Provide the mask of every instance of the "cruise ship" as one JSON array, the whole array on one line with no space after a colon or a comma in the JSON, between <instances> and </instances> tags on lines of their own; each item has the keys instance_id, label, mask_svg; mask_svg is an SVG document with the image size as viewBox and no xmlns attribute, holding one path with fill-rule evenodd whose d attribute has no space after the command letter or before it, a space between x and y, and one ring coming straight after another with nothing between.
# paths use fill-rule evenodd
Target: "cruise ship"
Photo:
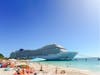
<instances>
[{"instance_id":1,"label":"cruise ship","mask_svg":"<svg viewBox=\"0 0 100 75\"><path fill-rule=\"evenodd\" d=\"M77 52L70 52L66 50L68 49L66 49L60 45L54 44L50 44L48 45L47 45L41 48L34 50L27 50L21 49L11 53L10 56L10 58L19 59L28 59L39 58L43 58L47 60L72 60L77 54Z\"/></svg>"}]
</instances>

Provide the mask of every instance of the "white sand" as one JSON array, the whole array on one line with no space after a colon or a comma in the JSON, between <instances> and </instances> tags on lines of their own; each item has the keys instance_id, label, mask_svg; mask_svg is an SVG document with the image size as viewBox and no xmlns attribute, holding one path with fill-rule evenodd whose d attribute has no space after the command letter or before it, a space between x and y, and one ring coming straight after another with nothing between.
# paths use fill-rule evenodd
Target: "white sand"
<instances>
[{"instance_id":1,"label":"white sand","mask_svg":"<svg viewBox=\"0 0 100 75\"><path fill-rule=\"evenodd\" d=\"M87 70L80 70L80 69L76 69L76 68L62 68L62 67L56 67L56 66L52 66L52 65L45 65L45 64L42 64L42 69L44 70L42 72L39 71L40 70L41 65L37 63L33 63L33 64L31 63L32 64L26 63L27 64L30 65L31 67L34 67L35 70L38 74L37 75L100 75L100 73L92 73L93 72L87 71ZM0 75L13 75L14 74L15 70L13 69L11 71L4 71L4 68L0 68ZM61 71L63 71L63 70L66 72L64 74L61 74ZM23 63L17 63L17 64L23 64ZM56 72L57 69L57 74L54 73ZM34 75L33 73L32 75ZM25 63L24 64L25 64Z\"/></svg>"}]
</instances>

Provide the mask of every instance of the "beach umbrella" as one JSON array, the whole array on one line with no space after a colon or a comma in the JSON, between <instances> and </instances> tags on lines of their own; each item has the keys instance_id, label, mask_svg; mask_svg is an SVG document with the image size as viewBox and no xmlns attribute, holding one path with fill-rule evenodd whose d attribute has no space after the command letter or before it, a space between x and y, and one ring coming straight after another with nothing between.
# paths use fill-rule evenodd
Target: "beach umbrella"
<instances>
[{"instance_id":1,"label":"beach umbrella","mask_svg":"<svg viewBox=\"0 0 100 75\"><path fill-rule=\"evenodd\" d=\"M28 65L17 65L17 67L24 68L30 68L30 66Z\"/></svg>"},{"instance_id":2,"label":"beach umbrella","mask_svg":"<svg viewBox=\"0 0 100 75\"><path fill-rule=\"evenodd\" d=\"M35 58L30 60L32 62L34 62L45 61L47 59L41 58Z\"/></svg>"}]
</instances>

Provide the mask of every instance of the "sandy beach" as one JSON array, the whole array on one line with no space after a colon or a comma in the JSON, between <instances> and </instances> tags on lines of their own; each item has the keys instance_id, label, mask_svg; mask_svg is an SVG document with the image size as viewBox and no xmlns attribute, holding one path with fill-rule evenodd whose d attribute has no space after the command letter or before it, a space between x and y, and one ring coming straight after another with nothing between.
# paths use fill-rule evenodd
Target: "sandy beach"
<instances>
[{"instance_id":1,"label":"sandy beach","mask_svg":"<svg viewBox=\"0 0 100 75\"><path fill-rule=\"evenodd\" d=\"M37 63L32 63L26 62L18 61L17 60L16 65L28 65L35 70L33 71L37 73L36 75L100 75L100 73L96 73L94 74L91 72L87 70L82 70L74 68L67 68L59 67L52 65L43 64ZM15 68L10 68L10 70L9 71L5 71L5 68L0 68L0 75L15 75L13 74L17 71L16 70ZM30 75L35 75L33 73L31 74L27 74ZM42 71L39 70L42 69Z\"/></svg>"}]
</instances>

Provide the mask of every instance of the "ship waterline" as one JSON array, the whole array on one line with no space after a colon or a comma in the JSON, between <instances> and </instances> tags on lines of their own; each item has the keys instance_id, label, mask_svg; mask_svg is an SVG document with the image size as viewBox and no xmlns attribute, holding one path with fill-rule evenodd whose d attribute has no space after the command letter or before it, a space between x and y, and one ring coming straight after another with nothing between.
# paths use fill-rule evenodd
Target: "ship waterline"
<instances>
[{"instance_id":1,"label":"ship waterline","mask_svg":"<svg viewBox=\"0 0 100 75\"><path fill-rule=\"evenodd\" d=\"M11 53L10 56L10 58L21 59L28 59L37 58L35 57L43 58L47 60L72 60L77 54L77 52L72 52L66 51L68 50L63 47L59 45L55 44L49 44L51 45L47 45L43 47L36 50L27 50L21 49Z\"/></svg>"}]
</instances>

